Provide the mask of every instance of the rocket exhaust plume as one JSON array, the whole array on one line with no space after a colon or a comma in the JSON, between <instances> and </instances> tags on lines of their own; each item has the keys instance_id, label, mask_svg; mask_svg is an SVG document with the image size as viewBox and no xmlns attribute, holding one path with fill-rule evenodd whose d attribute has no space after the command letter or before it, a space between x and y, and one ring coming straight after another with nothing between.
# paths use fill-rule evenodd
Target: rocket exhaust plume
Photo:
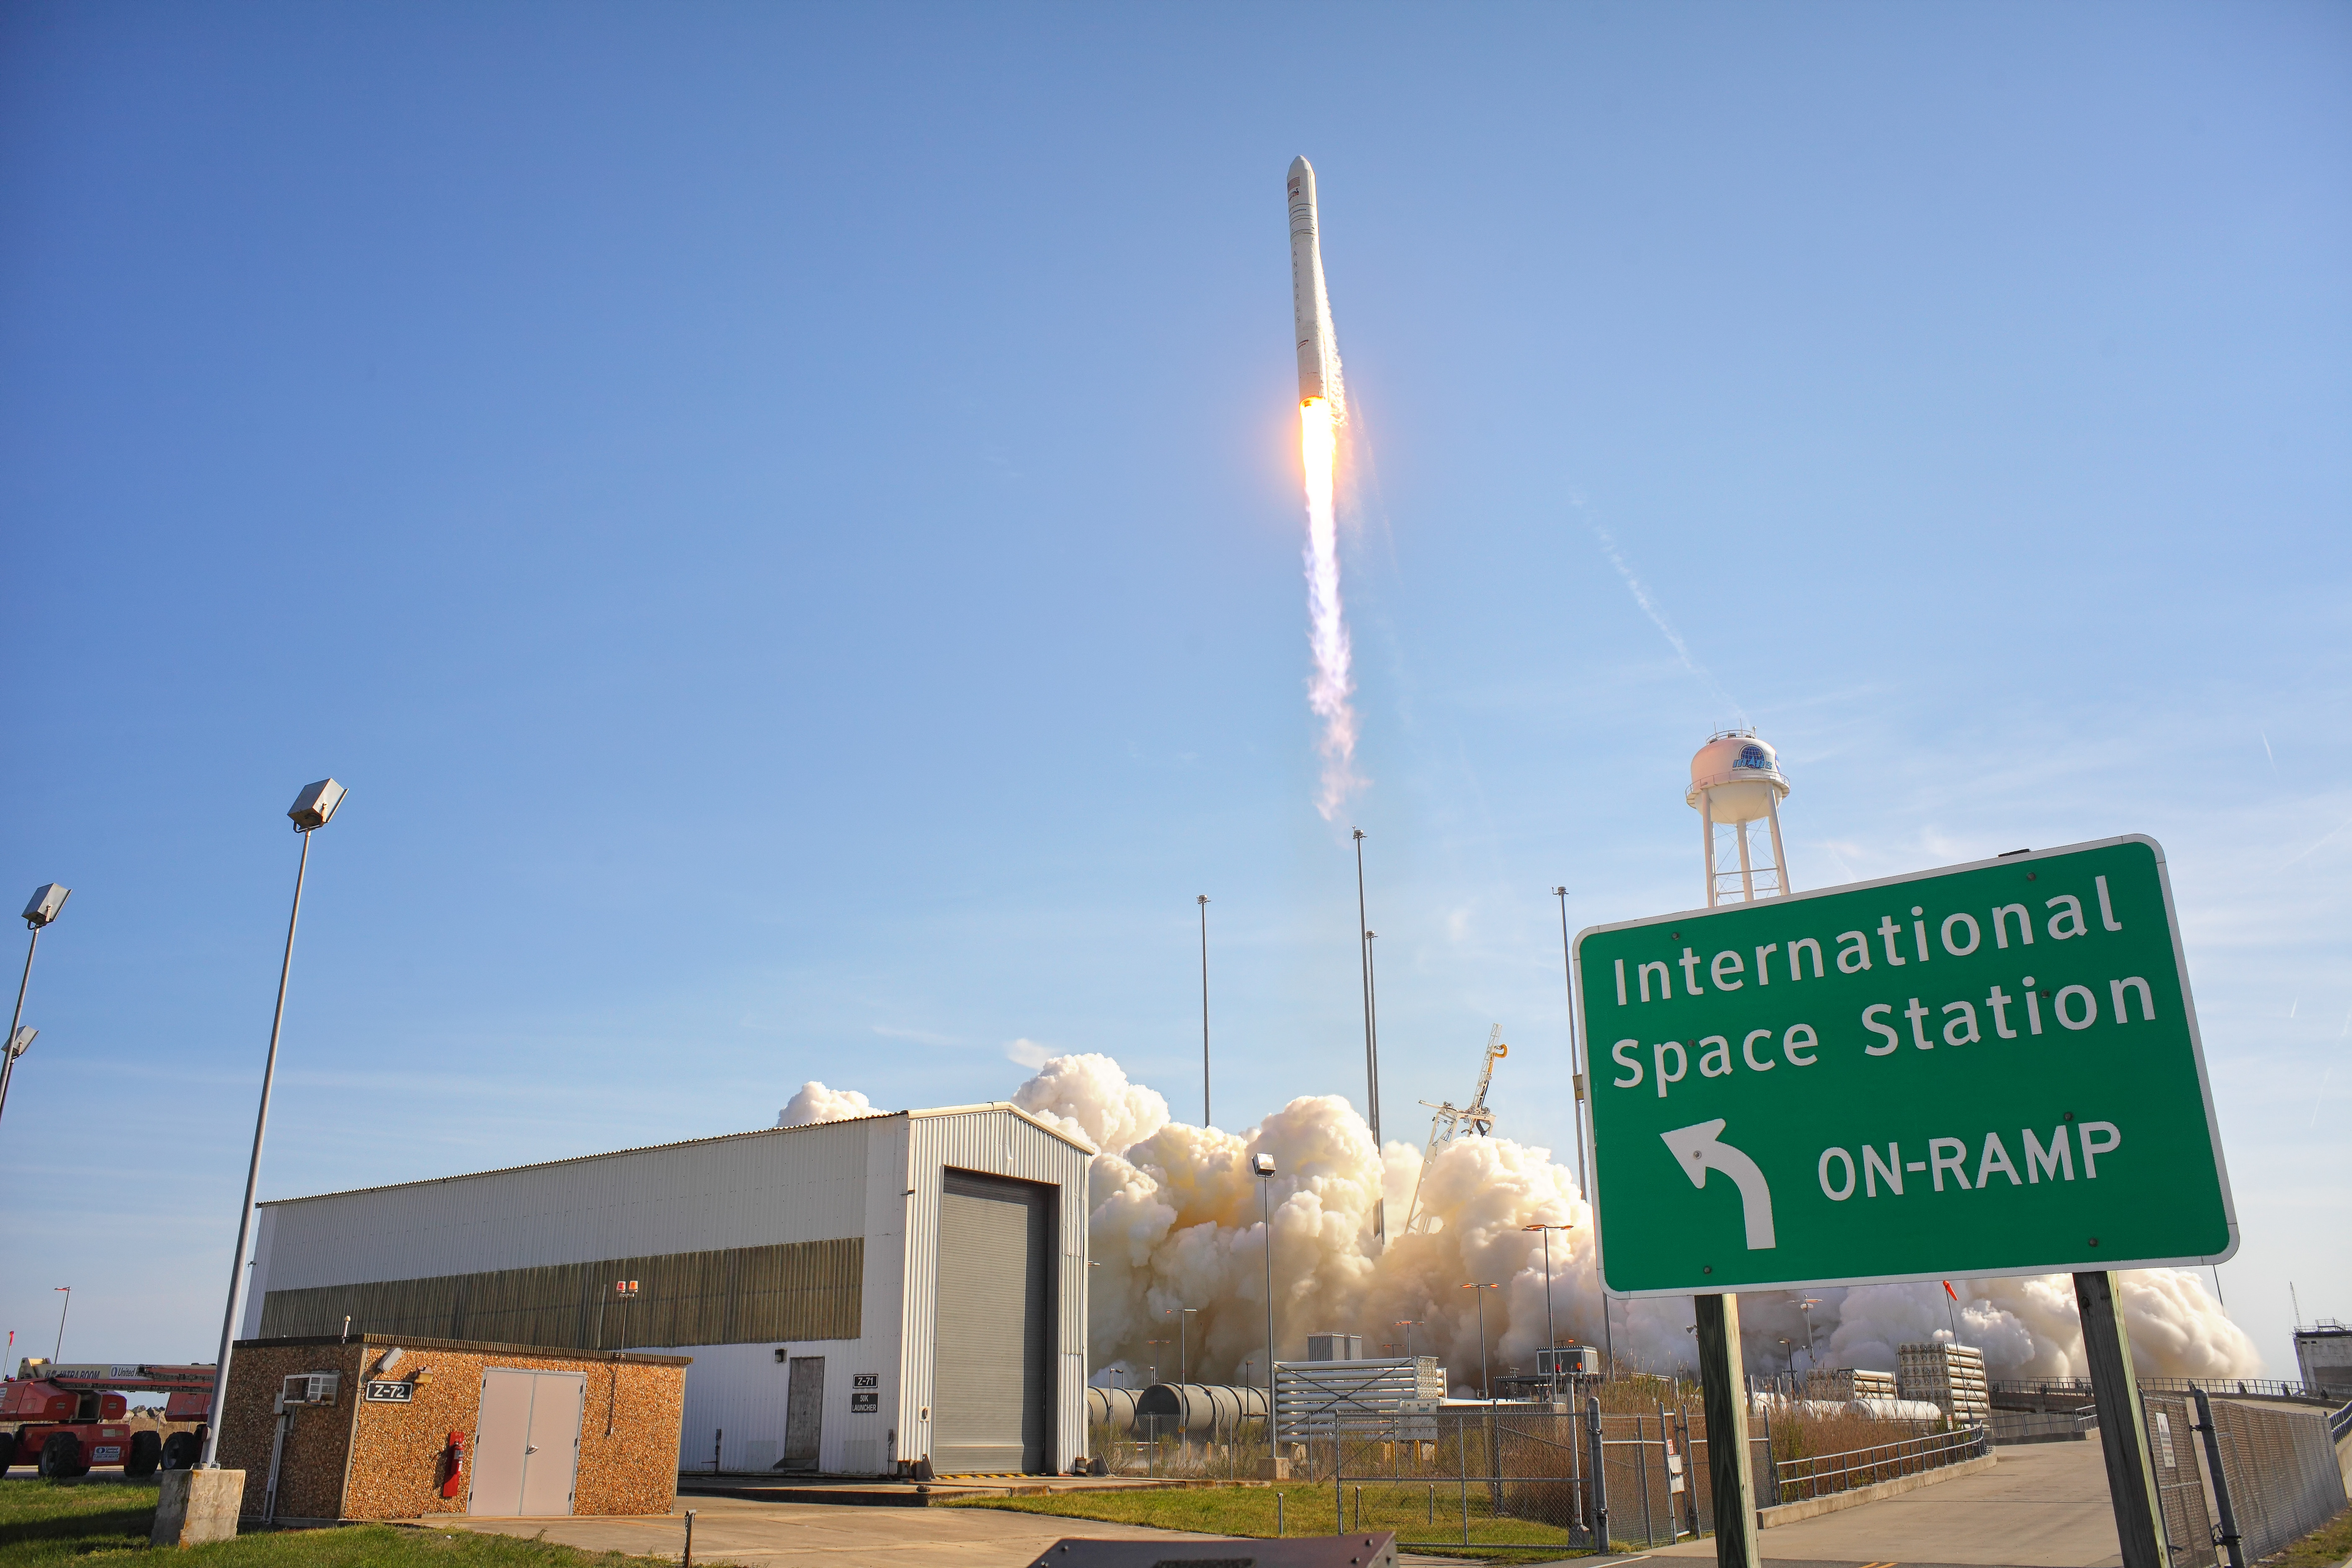
<instances>
[{"instance_id":1,"label":"rocket exhaust plume","mask_svg":"<svg viewBox=\"0 0 2352 1568\"><path fill-rule=\"evenodd\" d=\"M1198 1309L1189 1330L1190 1371L1201 1382L1264 1380L1266 1237L1252 1156L1265 1151L1278 1162L1271 1189L1276 1354L1297 1355L1309 1331L1360 1332L1372 1354L1402 1353L1407 1320L1415 1353L1438 1355L1458 1394L1477 1388L1481 1321L1461 1281L1497 1281L1484 1317L1492 1366L1530 1368L1549 1332L1543 1238L1522 1228L1531 1223L1570 1225L1550 1237L1550 1318L1561 1343L1612 1344L1626 1367L1689 1373L1694 1354L1688 1298L1613 1300L1607 1331L1594 1267L1592 1216L1574 1177L1543 1149L1504 1136L1463 1139L1444 1146L1423 1173L1422 1149L1402 1141L1376 1149L1365 1119L1339 1095L1300 1097L1234 1132L1173 1120L1166 1100L1102 1054L1054 1056L1004 1099L1091 1143L1088 1307L1092 1382L1139 1386L1153 1361L1172 1375L1175 1346L1153 1354L1173 1310ZM2086 1367L2072 1281L2064 1276L1953 1280L1955 1302L1937 1281L1813 1290L1811 1320L1790 1293L1752 1293L1741 1301L1745 1351L1752 1367L1896 1367L1900 1345L1946 1332L1954 1308L1962 1342L1982 1348L1992 1377L2080 1377ZM2221 1378L2262 1376L2263 1358L2190 1268L2126 1273L2121 1294L2138 1375ZM877 1113L861 1096L806 1084L786 1115L793 1123ZM1383 1196L1402 1212L1418 1187L1432 1228L1378 1245L1372 1214Z\"/></svg>"},{"instance_id":2,"label":"rocket exhaust plume","mask_svg":"<svg viewBox=\"0 0 2352 1568\"><path fill-rule=\"evenodd\" d=\"M1295 159L1287 176L1303 466L1308 529L1305 563L1309 588L1310 641L1315 668L1309 683L1310 708L1324 725L1318 746L1323 760L1317 809L1328 821L1360 782L1352 766L1359 725L1352 705L1351 656L1339 588L1334 485L1339 428L1346 419L1344 391L1319 251L1314 174L1304 156Z\"/></svg>"}]
</instances>

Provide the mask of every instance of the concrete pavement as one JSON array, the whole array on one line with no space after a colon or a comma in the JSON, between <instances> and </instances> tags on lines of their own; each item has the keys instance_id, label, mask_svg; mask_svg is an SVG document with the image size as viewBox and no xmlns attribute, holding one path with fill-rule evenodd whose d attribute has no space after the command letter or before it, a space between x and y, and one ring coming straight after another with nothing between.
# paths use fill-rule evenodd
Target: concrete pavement
<instances>
[{"instance_id":1,"label":"concrete pavement","mask_svg":"<svg viewBox=\"0 0 2352 1568\"><path fill-rule=\"evenodd\" d=\"M1859 1507L1767 1530L1761 1536L1762 1555L1773 1568L1859 1568L1865 1564L1931 1568L2119 1568L2120 1560L2099 1444L2059 1443L2002 1447L1992 1469ZM938 1562L963 1568L1027 1568L1052 1542L1066 1536L1202 1542L1218 1538L1107 1522L973 1508L897 1508L760 1501L706 1496L680 1501L697 1508L696 1560L753 1568L894 1568ZM417 1523L532 1537L591 1550L677 1560L683 1544L683 1513L662 1517L524 1519L438 1517ZM1619 1560L1712 1559L1714 1542L1706 1539Z\"/></svg>"},{"instance_id":2,"label":"concrete pavement","mask_svg":"<svg viewBox=\"0 0 2352 1568\"><path fill-rule=\"evenodd\" d=\"M697 1511L694 1548L697 1563L743 1564L747 1568L896 1568L921 1563L949 1563L962 1568L1026 1568L1054 1542L1067 1536L1197 1542L1217 1538L1105 1522L976 1508L905 1508L762 1502L708 1496L688 1500ZM531 1537L588 1550L679 1559L685 1537L681 1511L668 1516L500 1519L473 1516L436 1517L416 1523Z\"/></svg>"},{"instance_id":3,"label":"concrete pavement","mask_svg":"<svg viewBox=\"0 0 2352 1568\"><path fill-rule=\"evenodd\" d=\"M2002 1568L2120 1568L2119 1546L2098 1442L2006 1446L1996 1450L1999 1461L1991 1469L1848 1510L1766 1530L1759 1538L1762 1558L1778 1565L1900 1563L1905 1568L1931 1568L1935 1565L1999 1565ZM1711 1538L1645 1554L1659 1560L1714 1557Z\"/></svg>"}]
</instances>

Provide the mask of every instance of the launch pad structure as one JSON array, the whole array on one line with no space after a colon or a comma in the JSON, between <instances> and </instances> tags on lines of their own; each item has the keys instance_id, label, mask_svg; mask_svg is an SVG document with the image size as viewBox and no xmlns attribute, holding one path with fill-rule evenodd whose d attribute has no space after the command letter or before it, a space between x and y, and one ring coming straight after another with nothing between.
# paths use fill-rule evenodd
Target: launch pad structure
<instances>
[{"instance_id":1,"label":"launch pad structure","mask_svg":"<svg viewBox=\"0 0 2352 1568\"><path fill-rule=\"evenodd\" d=\"M1444 1145L1463 1136L1491 1137L1495 1117L1486 1102L1496 1062L1508 1055L1509 1047L1502 1040L1499 1022L1493 1026L1485 1051L1475 1093L1467 1108L1457 1108L1450 1102L1419 1102L1434 1111L1430 1139L1419 1171L1403 1235L1426 1233L1431 1220L1422 1207L1421 1192L1430 1165Z\"/></svg>"}]
</instances>

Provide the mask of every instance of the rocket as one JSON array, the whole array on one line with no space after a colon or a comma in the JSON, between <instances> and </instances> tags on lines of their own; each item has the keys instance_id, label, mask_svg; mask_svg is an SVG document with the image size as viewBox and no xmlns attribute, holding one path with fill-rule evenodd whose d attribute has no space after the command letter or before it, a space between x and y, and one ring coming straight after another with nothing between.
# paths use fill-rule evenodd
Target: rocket
<instances>
[{"instance_id":1,"label":"rocket","mask_svg":"<svg viewBox=\"0 0 2352 1568\"><path fill-rule=\"evenodd\" d=\"M1337 359L1319 248L1315 177L1311 165L1302 154L1288 168L1287 185L1297 364L1301 404L1322 398L1339 414L1340 402Z\"/></svg>"}]
</instances>

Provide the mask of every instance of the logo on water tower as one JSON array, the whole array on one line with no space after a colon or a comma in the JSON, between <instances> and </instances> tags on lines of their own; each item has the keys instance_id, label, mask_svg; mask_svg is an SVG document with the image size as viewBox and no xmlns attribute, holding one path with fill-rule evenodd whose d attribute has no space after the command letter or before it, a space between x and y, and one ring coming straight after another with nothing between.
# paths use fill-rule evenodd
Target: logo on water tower
<instances>
[{"instance_id":1,"label":"logo on water tower","mask_svg":"<svg viewBox=\"0 0 2352 1568\"><path fill-rule=\"evenodd\" d=\"M1733 767L1757 770L1770 770L1771 763L1763 749L1759 745L1751 743L1743 747L1733 763Z\"/></svg>"}]
</instances>

